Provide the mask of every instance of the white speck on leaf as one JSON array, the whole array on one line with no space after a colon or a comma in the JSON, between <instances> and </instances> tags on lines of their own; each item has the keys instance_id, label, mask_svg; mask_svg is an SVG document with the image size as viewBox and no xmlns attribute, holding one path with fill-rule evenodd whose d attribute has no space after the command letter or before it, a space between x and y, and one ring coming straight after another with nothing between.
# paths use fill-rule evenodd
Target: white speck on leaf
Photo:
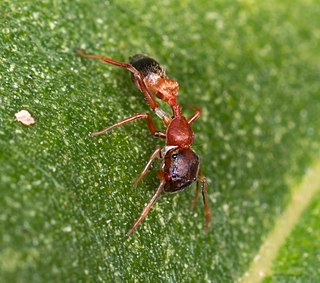
<instances>
[{"instance_id":1,"label":"white speck on leaf","mask_svg":"<svg viewBox=\"0 0 320 283\"><path fill-rule=\"evenodd\" d=\"M72 227L68 225L68 226L63 227L62 230L63 232L70 233L72 231Z\"/></svg>"},{"instance_id":2,"label":"white speck on leaf","mask_svg":"<svg viewBox=\"0 0 320 283\"><path fill-rule=\"evenodd\" d=\"M22 110L16 113L15 114L16 120L22 123L23 124L28 126L34 124L35 122L35 120L27 110Z\"/></svg>"}]
</instances>

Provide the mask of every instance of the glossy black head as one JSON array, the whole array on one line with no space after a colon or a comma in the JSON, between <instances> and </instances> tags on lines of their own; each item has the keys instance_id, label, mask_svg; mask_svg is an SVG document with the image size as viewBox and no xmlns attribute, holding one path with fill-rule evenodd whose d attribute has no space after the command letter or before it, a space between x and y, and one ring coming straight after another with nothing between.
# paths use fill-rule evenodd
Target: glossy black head
<instances>
[{"instance_id":1,"label":"glossy black head","mask_svg":"<svg viewBox=\"0 0 320 283\"><path fill-rule=\"evenodd\" d=\"M164 162L164 174L166 182L165 186L164 191L169 192L175 192L181 190L196 181L198 172L199 164L199 159L197 155L189 148L180 148L178 149L174 149L168 152L165 157Z\"/></svg>"},{"instance_id":2,"label":"glossy black head","mask_svg":"<svg viewBox=\"0 0 320 283\"><path fill-rule=\"evenodd\" d=\"M139 71L143 78L151 74L157 74L161 76L162 77L164 76L164 72L162 68L159 63L155 60L147 56L141 54L132 55L129 59L130 64L134 67Z\"/></svg>"}]
</instances>

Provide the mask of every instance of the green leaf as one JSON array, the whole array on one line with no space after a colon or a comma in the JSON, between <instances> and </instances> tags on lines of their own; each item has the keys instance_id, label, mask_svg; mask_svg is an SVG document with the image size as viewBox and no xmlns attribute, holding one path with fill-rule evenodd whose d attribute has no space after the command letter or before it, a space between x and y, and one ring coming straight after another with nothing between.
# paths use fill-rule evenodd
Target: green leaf
<instances>
[{"instance_id":1,"label":"green leaf","mask_svg":"<svg viewBox=\"0 0 320 283\"><path fill-rule=\"evenodd\" d=\"M318 193L314 198L306 210L302 215L290 236L281 248L273 265L272 270L272 275L266 278L264 282L317 282L320 277L319 265L320 261L320 246L319 235L320 213L320 194Z\"/></svg>"},{"instance_id":2,"label":"green leaf","mask_svg":"<svg viewBox=\"0 0 320 283\"><path fill-rule=\"evenodd\" d=\"M291 196L309 167L319 159L319 112L319 44L318 5L316 1L298 1L292 2L210 1L122 1L118 4L111 1L5 1L0 3L0 218L0 271L3 282L134 282L231 282L239 280L246 273L264 241L286 207L292 205ZM133 85L128 72L97 61L81 58L72 51L77 46L87 52L104 55L123 62L132 54L145 53L155 58L166 67L167 74L180 83L178 100L186 117L192 116L191 105L202 107L202 116L192 125L195 135L194 149L200 157L202 172L207 178L211 221L208 233L203 231L204 215L200 199L194 211L189 209L195 191L193 186L181 193L162 195L134 234L128 239L125 234L154 192L158 182L155 174L160 163L155 163L138 188L132 188L132 183L144 165L155 146L164 144L150 135L144 121L136 121L98 137L89 137L87 133L102 129L125 117L149 111L143 96ZM23 109L28 110L36 120L35 125L25 126L15 120L14 114ZM319 215L311 212L315 222L319 221ZM316 266L316 256L309 266Z\"/></svg>"},{"instance_id":3,"label":"green leaf","mask_svg":"<svg viewBox=\"0 0 320 283\"><path fill-rule=\"evenodd\" d=\"M289 203L282 215L277 218L273 228L265 240L251 265L242 278L242 283L249 282L258 282L265 278L263 282L316 282L319 272L317 267L319 263L319 249L320 243L317 239L318 235L316 225L319 221L319 213L315 199L319 193L320 173L320 163L318 162L308 171L299 187L294 189Z\"/></svg>"}]
</instances>

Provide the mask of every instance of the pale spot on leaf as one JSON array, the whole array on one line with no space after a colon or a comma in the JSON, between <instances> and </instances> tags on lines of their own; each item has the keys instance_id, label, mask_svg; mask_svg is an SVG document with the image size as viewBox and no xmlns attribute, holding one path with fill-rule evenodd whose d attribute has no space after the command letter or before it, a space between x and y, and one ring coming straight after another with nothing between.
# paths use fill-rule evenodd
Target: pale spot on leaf
<instances>
[{"instance_id":1,"label":"pale spot on leaf","mask_svg":"<svg viewBox=\"0 0 320 283\"><path fill-rule=\"evenodd\" d=\"M27 110L22 110L16 113L15 114L16 120L22 123L23 124L28 126L34 124L35 122L35 120Z\"/></svg>"}]
</instances>

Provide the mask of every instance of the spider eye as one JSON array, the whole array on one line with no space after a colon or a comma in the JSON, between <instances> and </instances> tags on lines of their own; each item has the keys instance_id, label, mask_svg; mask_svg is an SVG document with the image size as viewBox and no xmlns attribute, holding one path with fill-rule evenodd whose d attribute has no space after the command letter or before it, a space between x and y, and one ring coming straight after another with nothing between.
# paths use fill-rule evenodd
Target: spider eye
<instances>
[{"instance_id":1,"label":"spider eye","mask_svg":"<svg viewBox=\"0 0 320 283\"><path fill-rule=\"evenodd\" d=\"M175 160L177 158L178 154L176 153L172 155L171 158Z\"/></svg>"}]
</instances>

